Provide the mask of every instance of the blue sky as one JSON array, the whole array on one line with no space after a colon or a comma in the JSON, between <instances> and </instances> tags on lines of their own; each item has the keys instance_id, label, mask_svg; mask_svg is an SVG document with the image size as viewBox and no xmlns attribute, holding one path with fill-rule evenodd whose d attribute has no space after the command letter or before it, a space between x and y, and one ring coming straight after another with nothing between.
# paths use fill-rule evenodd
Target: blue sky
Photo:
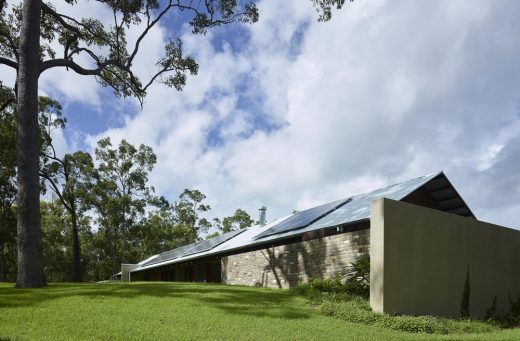
<instances>
[{"instance_id":1,"label":"blue sky","mask_svg":"<svg viewBox=\"0 0 520 341\"><path fill-rule=\"evenodd\" d=\"M63 152L81 149L92 151L98 138L109 136L115 141L125 138L132 143L150 145L158 155L158 162L150 178L158 193L173 201L184 188L198 188L207 194L214 216L227 216L240 206L256 217L258 206L267 205L270 218L440 170L444 170L479 219L520 229L520 91L520 43L518 39L520 4L517 0L439 1L402 1L368 0L349 3L327 23L318 23L311 1L293 0L260 0L260 22L250 26L236 24L210 31L206 36L194 36L173 18L150 34L135 65L139 75L147 76L167 37L182 37L186 52L195 57L200 66L199 75L190 78L182 93L159 85L152 86L142 110L135 100L118 99L92 79L61 70L42 76L39 89L63 102L69 123L67 129L54 138ZM103 7L80 1L68 11L109 20ZM13 78L2 69L5 79ZM129 31L129 40L137 34Z\"/></svg>"}]
</instances>

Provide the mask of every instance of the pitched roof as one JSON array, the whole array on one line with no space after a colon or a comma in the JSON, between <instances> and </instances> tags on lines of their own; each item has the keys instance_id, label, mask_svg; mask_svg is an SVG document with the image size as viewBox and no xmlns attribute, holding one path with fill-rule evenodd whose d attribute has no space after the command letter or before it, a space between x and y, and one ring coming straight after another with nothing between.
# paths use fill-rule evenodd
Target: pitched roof
<instances>
[{"instance_id":1,"label":"pitched roof","mask_svg":"<svg viewBox=\"0 0 520 341\"><path fill-rule=\"evenodd\" d=\"M370 216L370 205L373 200L381 198L387 198L395 200L404 200L420 188L426 190L431 197L443 211L468 217L475 218L472 212L447 178L442 171L396 184L370 192L338 200L273 220L262 226L258 225L242 230L230 232L204 241L191 244L153 256L142 262L132 272L212 255L220 254L273 241L295 237L311 231L342 226L369 220Z\"/></svg>"}]
</instances>

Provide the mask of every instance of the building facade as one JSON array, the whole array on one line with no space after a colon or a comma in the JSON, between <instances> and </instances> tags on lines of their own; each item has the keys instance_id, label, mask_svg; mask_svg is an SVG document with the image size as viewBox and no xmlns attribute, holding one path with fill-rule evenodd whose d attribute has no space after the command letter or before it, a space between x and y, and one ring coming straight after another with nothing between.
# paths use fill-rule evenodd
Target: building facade
<instances>
[{"instance_id":1,"label":"building facade","mask_svg":"<svg viewBox=\"0 0 520 341\"><path fill-rule=\"evenodd\" d=\"M471 279L475 294L471 299L475 316L483 316L496 297L498 310L506 310L509 300L520 295L520 231L477 221L472 212L444 174L439 172L367 193L338 200L242 230L229 232L220 236L155 255L137 264L122 264L121 281L185 281L281 288L289 288L313 278L328 278L347 275L354 261L370 256L370 300L373 310L388 313L427 314L458 316L461 294L467 277Z\"/></svg>"}]
</instances>

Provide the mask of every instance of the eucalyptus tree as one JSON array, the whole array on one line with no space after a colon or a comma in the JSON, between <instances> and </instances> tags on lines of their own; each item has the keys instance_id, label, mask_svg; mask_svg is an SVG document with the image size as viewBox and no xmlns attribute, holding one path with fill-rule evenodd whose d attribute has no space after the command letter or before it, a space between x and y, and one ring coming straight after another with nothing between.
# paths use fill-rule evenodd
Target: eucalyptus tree
<instances>
[{"instance_id":1,"label":"eucalyptus tree","mask_svg":"<svg viewBox=\"0 0 520 341\"><path fill-rule=\"evenodd\" d=\"M204 34L208 29L238 21L251 24L258 20L258 10L252 2L240 6L237 0L207 0L203 1L181 0L92 0L92 5L103 6L112 13L113 22L107 25L95 18L73 17L57 9L52 3L39 0L26 0L9 8L7 0L0 0L0 63L15 70L17 74L16 79L18 118L17 160L18 252L18 266L17 287L40 287L46 285L41 254L39 200L38 129L38 81L41 74L54 68L65 68L80 75L94 76L101 85L112 88L117 96L134 96L142 102L150 86L157 82L179 90L185 85L187 73L196 74L199 67L192 57L184 55L181 41L172 35L165 44L163 56L154 64L155 68L148 79L142 81L135 72L134 63L141 50L141 45L153 28L163 22L187 17L194 34ZM346 0L311 0L320 14L320 20L329 20L332 7L340 8ZM141 31L134 43L128 44L126 32L134 28ZM63 0L60 5L74 5L79 0ZM81 65L79 56L89 58L90 62ZM184 15L169 15L175 11Z\"/></svg>"},{"instance_id":2,"label":"eucalyptus tree","mask_svg":"<svg viewBox=\"0 0 520 341\"><path fill-rule=\"evenodd\" d=\"M185 235L185 244L192 243L201 239L203 234L206 233L211 226L211 223L204 217L202 217L203 214L211 209L210 205L203 203L207 196L197 189L185 189L180 195L178 201L173 204L177 224L189 232Z\"/></svg>"},{"instance_id":3,"label":"eucalyptus tree","mask_svg":"<svg viewBox=\"0 0 520 341\"><path fill-rule=\"evenodd\" d=\"M14 259L12 254L15 249L12 244L16 242L16 217L15 200L17 191L16 184L16 130L17 122L16 97L13 89L0 85L0 199L0 279L6 268L6 259ZM51 146L52 141L51 136L51 130L64 127L65 121L61 116L61 107L59 103L47 97L40 96L38 100L38 119L40 130L38 147L41 153ZM45 186L40 186L41 192L45 191Z\"/></svg>"},{"instance_id":4,"label":"eucalyptus tree","mask_svg":"<svg viewBox=\"0 0 520 341\"><path fill-rule=\"evenodd\" d=\"M94 166L92 158L90 154L82 151L78 151L70 154L66 154L62 157L57 156L56 151L52 144L48 144L50 145L42 156L43 160L40 169L40 176L45 179L52 191L57 197L70 217L71 235L72 242L73 274L72 281L82 281L81 258L81 247L79 234L78 221L80 216L89 209L89 204L90 190L93 185L93 178Z\"/></svg>"},{"instance_id":5,"label":"eucalyptus tree","mask_svg":"<svg viewBox=\"0 0 520 341\"><path fill-rule=\"evenodd\" d=\"M14 208L14 203L16 195L16 156L15 152L16 138L16 124L14 108L15 99L11 90L0 86L0 180L0 282L7 280L10 274L10 264L12 264L12 252L15 248L16 242L15 238L16 234L16 220Z\"/></svg>"},{"instance_id":6,"label":"eucalyptus tree","mask_svg":"<svg viewBox=\"0 0 520 341\"><path fill-rule=\"evenodd\" d=\"M224 217L222 221L221 229L223 233L237 230L246 228L251 226L254 222L254 221L247 212L239 208L235 210L234 214L232 216Z\"/></svg>"},{"instance_id":7,"label":"eucalyptus tree","mask_svg":"<svg viewBox=\"0 0 520 341\"><path fill-rule=\"evenodd\" d=\"M71 235L68 228L69 223L65 208L59 200L47 201L40 201L40 207L42 235L42 250L44 258L44 268L47 279L53 282L62 281L69 281L71 272L70 269L72 264L71 249L70 244L67 239Z\"/></svg>"},{"instance_id":8,"label":"eucalyptus tree","mask_svg":"<svg viewBox=\"0 0 520 341\"><path fill-rule=\"evenodd\" d=\"M137 262L151 255L173 249L186 244L192 235L192 229L183 224L179 223L175 210L175 206L170 204L163 196L159 198L153 198L150 202L151 207L143 218L139 223L132 226L129 236L133 257Z\"/></svg>"},{"instance_id":9,"label":"eucalyptus tree","mask_svg":"<svg viewBox=\"0 0 520 341\"><path fill-rule=\"evenodd\" d=\"M14 69L17 74L16 80L18 115L17 165L18 169L17 179L18 233L19 246L17 287L40 287L46 285L41 250L39 202L38 129L38 81L41 74L54 68L65 68L81 75L94 76L101 85L112 88L117 96L135 96L142 102L150 85L157 81L180 91L185 83L187 74L197 74L198 66L193 58L184 55L181 41L173 36L165 43L164 54L154 65L155 69L149 79L142 80L136 75L133 65L141 49L141 44L155 26L162 22L179 18L168 14L176 11L189 15L193 33L205 33L207 29L237 21L248 23L258 21L258 11L252 3L240 7L235 0L208 0L201 2L177 0L162 1L154 0L98 0L91 3L104 7L113 14L113 22L107 25L94 18L72 17L54 7L53 3L39 0L24 0L22 4L16 4L10 8L5 0L0 0L0 63ZM141 31L132 46L127 43L126 31L135 28ZM80 56L91 58L88 64L79 64ZM63 0L68 5L74 5L77 0Z\"/></svg>"},{"instance_id":10,"label":"eucalyptus tree","mask_svg":"<svg viewBox=\"0 0 520 341\"><path fill-rule=\"evenodd\" d=\"M70 217L73 265L73 281L81 281L81 251L78 224L79 215L83 213L89 208L88 203L89 190L92 186L94 166L91 155L85 152L79 151L61 156L57 155L51 136L54 130L64 128L66 121L62 116L61 106L57 101L44 97L40 97L40 113L39 117L40 125L40 135L42 140L40 156L40 176L50 188L57 197Z\"/></svg>"},{"instance_id":11,"label":"eucalyptus tree","mask_svg":"<svg viewBox=\"0 0 520 341\"><path fill-rule=\"evenodd\" d=\"M114 242L115 237L119 237L120 241L119 257L121 262L125 262L125 237L130 227L136 222L137 218L145 212L145 208L150 200L151 193L154 188L148 186L148 174L153 168L156 162L156 156L151 148L142 144L137 148L123 139L117 148L113 148L109 137L99 140L98 146L95 150L95 155L99 164L96 171L96 183L93 190L95 196L94 203L99 216L98 222L105 230L110 251L112 270L116 271L116 246Z\"/></svg>"}]
</instances>

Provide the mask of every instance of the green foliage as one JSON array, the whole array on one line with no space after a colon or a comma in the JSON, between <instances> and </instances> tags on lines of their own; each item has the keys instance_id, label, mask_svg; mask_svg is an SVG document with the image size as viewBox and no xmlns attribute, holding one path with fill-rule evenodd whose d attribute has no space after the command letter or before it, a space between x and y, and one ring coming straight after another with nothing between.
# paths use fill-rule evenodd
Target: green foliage
<instances>
[{"instance_id":1,"label":"green foliage","mask_svg":"<svg viewBox=\"0 0 520 341\"><path fill-rule=\"evenodd\" d=\"M508 299L510 305L508 314L502 315L498 315L496 312L496 304L497 298L496 296L493 302L491 308L488 309L487 314L487 318L490 323L494 323L502 328L516 328L520 327L520 292L515 302L509 294Z\"/></svg>"},{"instance_id":2,"label":"green foliage","mask_svg":"<svg viewBox=\"0 0 520 341\"><path fill-rule=\"evenodd\" d=\"M0 281L6 280L11 281L15 280L16 266L16 209L14 204L17 191L16 184L16 140L17 122L16 98L13 89L3 86L0 81L0 186ZM40 139L39 143L41 152L52 148L51 132L55 129L60 129L64 127L65 121L61 116L61 105L56 101L44 96L38 98L38 118L40 129ZM45 188L43 183L39 186L44 192Z\"/></svg>"},{"instance_id":3,"label":"green foliage","mask_svg":"<svg viewBox=\"0 0 520 341\"><path fill-rule=\"evenodd\" d=\"M361 258L356 261L351 263L352 268L350 273L347 276L346 285L349 289L348 292L352 294L362 296L368 298L370 291L370 261L369 257L364 257L366 258Z\"/></svg>"},{"instance_id":4,"label":"green foliage","mask_svg":"<svg viewBox=\"0 0 520 341\"><path fill-rule=\"evenodd\" d=\"M340 277L336 277L329 279L315 279L313 278L309 279L308 284L309 289L321 292L332 293L346 292L348 289L341 281Z\"/></svg>"},{"instance_id":5,"label":"green foliage","mask_svg":"<svg viewBox=\"0 0 520 341\"><path fill-rule=\"evenodd\" d=\"M14 95L10 89L0 86L0 105L2 105L2 110L0 110L0 208L0 281L10 281L14 280L16 269L16 258L14 252L16 248L16 217L14 205L16 190L16 124L14 106Z\"/></svg>"},{"instance_id":6,"label":"green foliage","mask_svg":"<svg viewBox=\"0 0 520 341\"><path fill-rule=\"evenodd\" d=\"M353 295L368 298L369 294L370 265L369 257L365 258L361 258L356 261L351 263L352 269L346 276L345 280L339 275L332 278L323 279L311 278L307 283L299 285L296 290L302 293L306 293L311 295L314 297L320 297L315 293L322 293L333 294L328 297L340 297Z\"/></svg>"},{"instance_id":7,"label":"green foliage","mask_svg":"<svg viewBox=\"0 0 520 341\"><path fill-rule=\"evenodd\" d=\"M44 202L42 201L40 205L42 240L42 245L44 260L44 269L48 281L70 281L72 278L72 255L70 242L71 238L71 234L68 225L69 223L63 207L58 201L52 202Z\"/></svg>"},{"instance_id":8,"label":"green foliage","mask_svg":"<svg viewBox=\"0 0 520 341\"><path fill-rule=\"evenodd\" d=\"M319 15L318 21L327 21L331 19L332 17L332 9L335 8L338 10L342 8L345 2L345 0L312 0L314 6ZM351 3L354 0L350 0Z\"/></svg>"},{"instance_id":9,"label":"green foliage","mask_svg":"<svg viewBox=\"0 0 520 341\"><path fill-rule=\"evenodd\" d=\"M304 295L309 301L320 313L349 322L375 326L410 333L444 334L463 333L482 333L497 330L499 325L496 319L487 323L476 320L464 319L458 320L429 316L393 316L373 312L368 301L369 294L370 262L368 258L362 258L352 264L352 269L344 282L340 276L329 279L310 279L308 283L296 287L293 292L300 295ZM502 326L508 321L510 327L512 319L504 320ZM520 305L520 298L516 304ZM466 280L469 281L469 272ZM513 303L511 307L517 307Z\"/></svg>"},{"instance_id":10,"label":"green foliage","mask_svg":"<svg viewBox=\"0 0 520 341\"><path fill-rule=\"evenodd\" d=\"M158 209L151 210L147 214L140 222L131 227L128 235L130 239L129 257L132 259L142 260L154 254L173 249L186 244L193 236L193 231L185 225L178 222L174 207L163 200L162 203Z\"/></svg>"},{"instance_id":11,"label":"green foliage","mask_svg":"<svg viewBox=\"0 0 520 341\"><path fill-rule=\"evenodd\" d=\"M0 282L6 281L9 282L13 282L16 277L17 264L16 251L16 211L14 205L2 205L0 208Z\"/></svg>"},{"instance_id":12,"label":"green foliage","mask_svg":"<svg viewBox=\"0 0 520 341\"><path fill-rule=\"evenodd\" d=\"M99 164L94 176L96 182L92 192L92 202L97 211L99 228L106 234L107 246L107 254L111 260L112 273L116 273L120 263L135 261L135 259L125 259L126 249L126 244L130 238L128 234L130 229L144 213L154 188L148 186L148 172L152 170L156 162L156 156L151 148L142 144L137 148L123 139L117 147L113 148L109 137L98 141L98 146L95 150L95 155ZM119 246L116 246L116 241L119 241Z\"/></svg>"},{"instance_id":13,"label":"green foliage","mask_svg":"<svg viewBox=\"0 0 520 341\"><path fill-rule=\"evenodd\" d=\"M235 210L234 214L232 216L224 217L221 223L220 219L214 219L214 222L218 229L219 229L224 233L246 228L251 226L255 222L246 211L239 208Z\"/></svg>"},{"instance_id":14,"label":"green foliage","mask_svg":"<svg viewBox=\"0 0 520 341\"><path fill-rule=\"evenodd\" d=\"M173 207L175 214L176 223L187 232L185 235L185 240L183 245L198 241L201 235L207 232L211 225L211 224L206 218L201 216L211 209L210 205L203 203L207 196L197 189L186 189L179 195L179 200L174 203Z\"/></svg>"},{"instance_id":15,"label":"green foliage","mask_svg":"<svg viewBox=\"0 0 520 341\"><path fill-rule=\"evenodd\" d=\"M59 11L52 2L43 2L40 23L40 57L42 61L41 72L54 67L66 67L79 74L95 76L101 85L112 88L117 96L135 96L142 102L150 85L156 82L181 90L186 82L186 74L197 74L198 66L192 57L183 55L182 44L179 39L172 39L165 43L163 56L152 65L150 78L143 81L134 73L134 62L142 47L141 42L155 26L172 15L178 18L183 17L191 25L193 33L205 33L208 29L239 21L243 23L255 23L258 19L258 12L254 3L240 3L235 0L209 0L199 3L169 0L163 1L152 0L140 1L129 0L121 1L110 1L98 0L92 3L109 11L114 20L113 24L106 26L96 18L80 17L71 17ZM17 68L20 28L22 24L21 5L9 7L4 0L0 4L0 56L6 60L1 63ZM127 35L129 30L136 30L138 38L132 45L128 44ZM65 0L71 7L77 3L73 0ZM86 58L89 62L80 63Z\"/></svg>"},{"instance_id":16,"label":"green foliage","mask_svg":"<svg viewBox=\"0 0 520 341\"><path fill-rule=\"evenodd\" d=\"M475 320L456 320L431 316L394 316L372 312L367 299L359 296L342 296L339 300L336 296L334 300L326 295L322 295L321 302L314 298L313 303L319 302L318 309L322 314L340 319L349 322L370 325L410 333L444 334L465 333L481 333L490 332L499 329L495 325Z\"/></svg>"}]
</instances>

